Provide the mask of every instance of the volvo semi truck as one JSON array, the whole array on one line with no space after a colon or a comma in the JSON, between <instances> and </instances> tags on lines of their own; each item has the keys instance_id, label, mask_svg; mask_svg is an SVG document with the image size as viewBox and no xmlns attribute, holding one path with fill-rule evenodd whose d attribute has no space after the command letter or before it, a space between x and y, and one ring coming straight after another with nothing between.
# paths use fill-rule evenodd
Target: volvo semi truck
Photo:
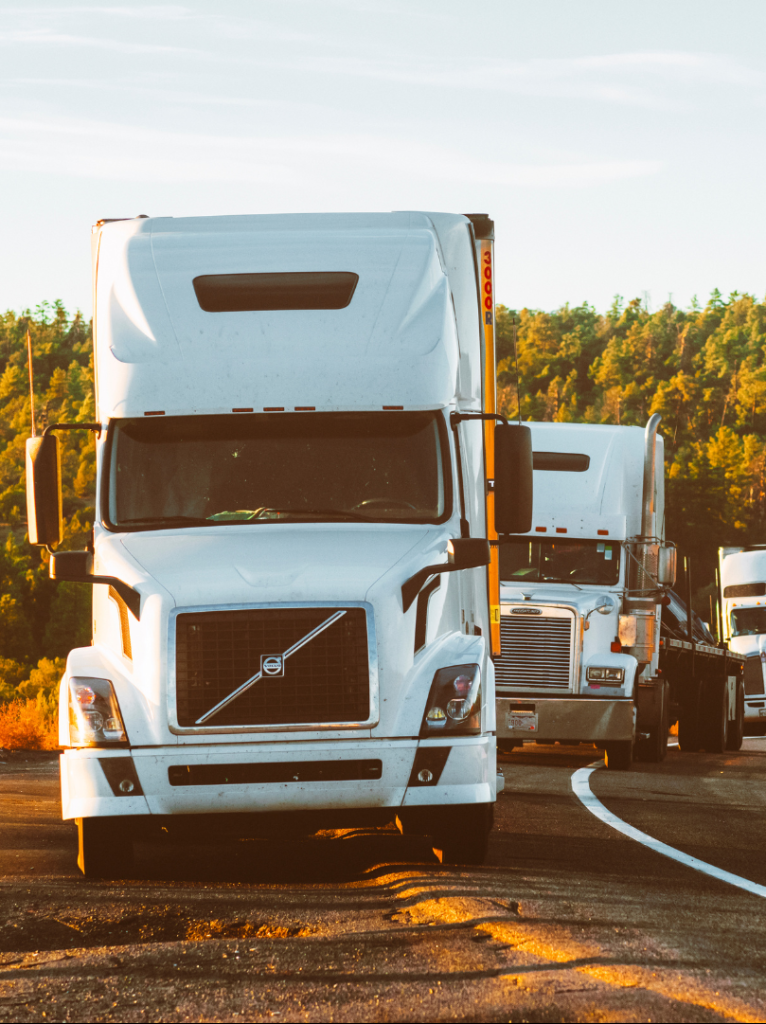
<instances>
[{"instance_id":1,"label":"volvo semi truck","mask_svg":"<svg viewBox=\"0 0 766 1024\"><path fill-rule=\"evenodd\" d=\"M745 656L744 684L745 732L750 735L766 736L766 545L746 547L723 547L719 549L719 576L721 591L719 598L722 611L724 637L732 649Z\"/></svg>"},{"instance_id":2,"label":"volvo semi truck","mask_svg":"<svg viewBox=\"0 0 766 1024\"><path fill-rule=\"evenodd\" d=\"M496 663L498 744L507 750L527 740L593 742L605 749L608 768L628 769L635 754L654 761L665 757L669 725L678 720L681 749L736 750L742 743L743 705L742 657L716 642L671 588L676 574L676 550L665 538L664 458L659 415L652 416L645 428L563 423L533 423L534 511L530 530L500 544L502 657Z\"/></svg>"},{"instance_id":3,"label":"volvo semi truck","mask_svg":"<svg viewBox=\"0 0 766 1024\"><path fill-rule=\"evenodd\" d=\"M93 644L70 652L60 690L62 817L78 823L80 868L86 875L113 876L128 872L134 838L163 830L200 838L226 829L257 835L397 821L402 831L426 835L445 861L482 861L497 791L493 654L501 653L497 533L519 533L530 526L532 472L530 431L495 415L493 223L485 216L408 212L385 214L277 215L105 220L93 227L94 345L97 414L94 423L52 424L27 444L29 540L50 549L50 576L93 586ZM95 438L97 490L92 542L87 551L61 552L60 435L70 429L91 429Z\"/></svg>"}]
</instances>

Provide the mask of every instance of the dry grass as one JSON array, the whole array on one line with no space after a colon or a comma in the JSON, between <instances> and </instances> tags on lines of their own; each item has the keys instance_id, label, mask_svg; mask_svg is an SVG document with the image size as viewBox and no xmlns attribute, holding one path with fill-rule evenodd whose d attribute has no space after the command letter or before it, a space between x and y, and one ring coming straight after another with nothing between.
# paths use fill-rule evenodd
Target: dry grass
<instances>
[{"instance_id":1,"label":"dry grass","mask_svg":"<svg viewBox=\"0 0 766 1024\"><path fill-rule=\"evenodd\" d=\"M0 706L0 748L17 749L52 750L58 748L57 700L40 692L37 697L10 701Z\"/></svg>"}]
</instances>

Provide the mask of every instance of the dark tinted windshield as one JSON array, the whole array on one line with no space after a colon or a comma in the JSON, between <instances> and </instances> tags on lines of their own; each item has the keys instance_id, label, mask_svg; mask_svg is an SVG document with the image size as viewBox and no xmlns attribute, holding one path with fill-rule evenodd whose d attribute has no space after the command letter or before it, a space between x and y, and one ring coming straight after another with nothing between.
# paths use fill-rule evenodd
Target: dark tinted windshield
<instances>
[{"instance_id":1,"label":"dark tinted windshield","mask_svg":"<svg viewBox=\"0 0 766 1024\"><path fill-rule=\"evenodd\" d=\"M438 522L448 518L449 508L443 417L435 413L375 413L312 413L178 417L118 420L110 430L108 520L113 528L151 529L160 526L209 525L232 522L339 520L411 522Z\"/></svg>"},{"instance_id":2,"label":"dark tinted windshield","mask_svg":"<svg viewBox=\"0 0 766 1024\"><path fill-rule=\"evenodd\" d=\"M500 581L550 581L580 584L612 585L619 581L620 567L620 545L615 542L605 542L585 540L557 540L533 541L521 538L500 545Z\"/></svg>"},{"instance_id":3,"label":"dark tinted windshield","mask_svg":"<svg viewBox=\"0 0 766 1024\"><path fill-rule=\"evenodd\" d=\"M734 608L731 613L732 636L766 634L766 607L756 607Z\"/></svg>"}]
</instances>

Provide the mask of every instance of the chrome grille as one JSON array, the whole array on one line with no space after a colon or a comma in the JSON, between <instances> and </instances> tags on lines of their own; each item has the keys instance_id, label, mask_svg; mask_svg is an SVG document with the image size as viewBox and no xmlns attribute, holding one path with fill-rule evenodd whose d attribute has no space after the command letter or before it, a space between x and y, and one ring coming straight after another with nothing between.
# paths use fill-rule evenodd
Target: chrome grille
<instances>
[{"instance_id":1,"label":"chrome grille","mask_svg":"<svg viewBox=\"0 0 766 1024\"><path fill-rule=\"evenodd\" d=\"M502 655L495 663L496 684L500 686L569 688L571 671L573 616L564 617L521 615L503 615L500 624Z\"/></svg>"},{"instance_id":2,"label":"chrome grille","mask_svg":"<svg viewBox=\"0 0 766 1024\"><path fill-rule=\"evenodd\" d=\"M744 675L745 693L749 695L760 695L764 693L764 682L760 657L758 654L753 656L748 656L745 663Z\"/></svg>"},{"instance_id":3,"label":"chrome grille","mask_svg":"<svg viewBox=\"0 0 766 1024\"><path fill-rule=\"evenodd\" d=\"M370 715L370 695L366 614L361 607L344 608L343 616L284 660L282 675L263 677L204 723L207 727L260 726L365 722ZM194 728L203 716L261 670L264 657L282 655L339 609L326 608L276 608L184 613L176 619L176 707L179 727Z\"/></svg>"}]
</instances>

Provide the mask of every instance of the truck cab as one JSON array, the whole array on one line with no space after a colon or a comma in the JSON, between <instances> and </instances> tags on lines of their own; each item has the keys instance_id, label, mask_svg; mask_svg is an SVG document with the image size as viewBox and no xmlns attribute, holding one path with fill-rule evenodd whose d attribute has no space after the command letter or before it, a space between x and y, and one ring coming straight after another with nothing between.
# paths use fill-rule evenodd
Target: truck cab
<instances>
[{"instance_id":1,"label":"truck cab","mask_svg":"<svg viewBox=\"0 0 766 1024\"><path fill-rule=\"evenodd\" d=\"M724 636L731 649L745 656L744 682L745 730L752 735L766 735L766 546L724 547L719 549L719 569L722 597Z\"/></svg>"},{"instance_id":2,"label":"truck cab","mask_svg":"<svg viewBox=\"0 0 766 1024\"><path fill-rule=\"evenodd\" d=\"M93 233L97 422L52 425L26 445L30 540L51 549L51 576L93 585L93 645L71 651L60 690L62 816L78 823L80 868L95 876L126 871L135 835L182 826L191 838L211 830L317 829L396 820L402 830L429 835L446 860L479 861L484 855L496 795L493 612L500 603L489 554L497 516L525 527L532 509L514 517L513 492L531 493L531 446L526 428L495 424L491 221L483 216L398 213L135 219L99 222ZM86 552L62 552L58 431L91 428L96 445L97 493L92 545Z\"/></svg>"},{"instance_id":3,"label":"truck cab","mask_svg":"<svg viewBox=\"0 0 766 1024\"><path fill-rule=\"evenodd\" d=\"M643 572L646 564L641 538L648 536L643 519L647 498L651 506L651 537L660 542L664 520L663 442L654 425L650 439L643 428L559 423L531 423L534 455L534 506L531 530L504 540L500 547L502 657L495 663L497 694L499 747L507 749L525 740L595 742L612 752L612 763L628 761L635 735L638 681L652 679L657 674L660 609L656 584Z\"/></svg>"}]
</instances>

